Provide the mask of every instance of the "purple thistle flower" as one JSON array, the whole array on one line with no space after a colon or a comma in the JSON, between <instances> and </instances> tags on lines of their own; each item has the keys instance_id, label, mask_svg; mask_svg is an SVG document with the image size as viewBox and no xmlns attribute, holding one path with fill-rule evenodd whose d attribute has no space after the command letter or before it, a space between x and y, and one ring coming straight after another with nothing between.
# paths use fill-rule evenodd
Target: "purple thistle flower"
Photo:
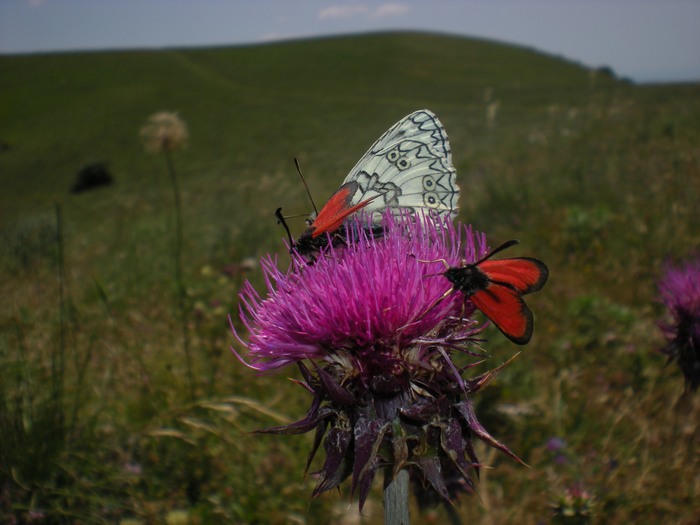
<instances>
[{"instance_id":1,"label":"purple thistle flower","mask_svg":"<svg viewBox=\"0 0 700 525\"><path fill-rule=\"evenodd\" d=\"M269 256L261 262L269 294L264 301L247 281L241 294L241 318L251 334L248 343L243 343L249 350L250 366L258 370L270 370L304 359L324 359L333 361L348 350L365 361L375 355L391 353L391 349L422 348L441 342L448 336L454 339L468 338L475 333L474 323L468 320L474 309L470 304L460 319L464 303L460 293L451 294L436 304L451 287L448 280L434 275L444 270L443 259L451 266L459 265L461 258L471 262L487 253L484 235L477 235L478 253L471 229L464 227L467 241L462 249L458 233L449 222L440 230L431 222L408 221L410 230L406 232L389 217L386 235L377 241L360 229L349 230L346 246L330 248L311 266L297 256L286 273L277 269L277 259ZM452 330L440 330L447 323Z\"/></svg>"},{"instance_id":2,"label":"purple thistle flower","mask_svg":"<svg viewBox=\"0 0 700 525\"><path fill-rule=\"evenodd\" d=\"M376 471L384 467L390 476L407 467L415 485L445 501L472 487L470 471L480 468L471 440L475 436L519 460L508 448L490 435L477 421L470 395L482 389L503 366L466 381L460 373L482 361L458 368L450 356L456 351L482 359L483 355L475 346L483 326L471 318L475 307L458 292L449 293L453 287L442 274L447 266L475 262L489 251L483 234L474 234L470 228L428 216L416 221L407 216L395 219L388 213L384 221L384 234L379 238L359 223L349 226L342 246L329 242L312 266L300 257L294 257L286 273L277 269L277 259L269 256L261 262L268 293L263 299L247 281L241 293L240 318L250 334L247 342L233 332L247 351L248 367L267 372L296 362L304 379L302 385L315 396L306 417L291 425L266 429L260 432L291 434L317 430L307 467L323 441L326 457L314 495L332 489L352 474L352 492L359 491L360 508L366 499ZM307 359L314 365L309 369L302 361Z\"/></svg>"},{"instance_id":3,"label":"purple thistle flower","mask_svg":"<svg viewBox=\"0 0 700 525\"><path fill-rule=\"evenodd\" d=\"M550 452L556 453L563 451L567 445L564 439L559 437L553 436L547 440L546 448Z\"/></svg>"},{"instance_id":4,"label":"purple thistle flower","mask_svg":"<svg viewBox=\"0 0 700 525\"><path fill-rule=\"evenodd\" d=\"M669 361L677 361L685 377L686 387L694 391L700 386L700 255L677 267L667 264L664 275L659 282L659 288L662 300L666 307L672 319L671 323L660 323L660 327L668 341L667 347L661 351L669 357Z\"/></svg>"}]
</instances>

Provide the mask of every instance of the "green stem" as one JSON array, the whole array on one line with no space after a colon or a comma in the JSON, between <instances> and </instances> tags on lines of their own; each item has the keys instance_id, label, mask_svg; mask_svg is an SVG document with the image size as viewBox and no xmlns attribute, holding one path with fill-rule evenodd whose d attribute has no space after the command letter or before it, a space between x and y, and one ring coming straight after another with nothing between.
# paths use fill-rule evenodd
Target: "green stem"
<instances>
[{"instance_id":1,"label":"green stem","mask_svg":"<svg viewBox=\"0 0 700 525\"><path fill-rule=\"evenodd\" d=\"M178 306L183 340L183 348L185 356L190 393L190 397L193 401L195 397L191 354L190 350L189 333L187 326L186 293L182 271L181 257L183 238L183 230L180 193L175 169L170 152L165 149L165 157L174 196L176 226L175 255L175 277L177 289Z\"/></svg>"},{"instance_id":2,"label":"green stem","mask_svg":"<svg viewBox=\"0 0 700 525\"><path fill-rule=\"evenodd\" d=\"M406 469L400 470L396 476L392 479L392 472L391 468L387 468L385 475L384 504L385 510L385 517L384 521L385 525L409 525L410 521L409 515L408 498L408 489L409 475Z\"/></svg>"},{"instance_id":3,"label":"green stem","mask_svg":"<svg viewBox=\"0 0 700 525\"><path fill-rule=\"evenodd\" d=\"M64 249L63 228L62 213L60 205L55 203L56 225L57 253L57 267L59 286L59 343L58 356L54 355L52 361L53 393L58 427L62 429L63 425L63 397L65 365L66 327L65 272Z\"/></svg>"}]
</instances>

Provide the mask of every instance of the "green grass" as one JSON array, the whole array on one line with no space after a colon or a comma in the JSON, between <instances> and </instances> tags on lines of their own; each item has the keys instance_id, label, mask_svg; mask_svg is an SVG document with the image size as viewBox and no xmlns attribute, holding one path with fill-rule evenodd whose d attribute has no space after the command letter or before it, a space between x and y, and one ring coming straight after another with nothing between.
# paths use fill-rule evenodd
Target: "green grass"
<instances>
[{"instance_id":1,"label":"green grass","mask_svg":"<svg viewBox=\"0 0 700 525\"><path fill-rule=\"evenodd\" d=\"M251 436L248 431L302 416L309 399L282 374L259 377L230 356L226 314L237 312L236 293L245 277L260 285L260 272L223 271L225 267L270 252L283 252L282 233L271 212L280 205L288 213L311 211L291 161L298 156L317 202L323 202L367 148L391 123L422 106L436 111L449 133L461 188L461 219L488 233L492 246L513 237L522 241L512 254L535 255L548 263L552 277L543 291L528 301L537 316L534 340L483 395L479 410L490 431L526 460L531 469L482 450L491 470L483 470L478 496L457 503L465 523L532 524L549 519L549 504L576 482L594 494L593 523L692 523L700 512L697 446L700 403L693 397L677 403L683 388L681 373L655 352L663 343L656 322L662 314L654 284L665 258L681 258L697 248L700 229L700 85L635 85L551 56L492 42L434 35L394 33L233 48L66 54L0 57L0 248L0 363L2 419L2 458L0 517L40 510L46 523L176 522L182 510L199 523L323 523L348 501L347 491L309 500L314 480L301 474L313 437ZM148 116L162 110L178 111L190 130L189 149L174 154L183 198L185 279L192 311L189 327L195 361L195 402L190 400L175 298L173 200L163 159L143 153L137 132ZM97 160L108 163L116 185L77 196L68 192L80 167ZM497 333L490 332L494 364L509 358L515 349ZM553 435L566 440L566 463L556 462L546 446ZM58 252L64 248L66 301L60 309ZM63 214L63 243L56 239L55 204ZM63 350L65 367L58 387L55 362ZM381 523L379 491L369 523Z\"/></svg>"}]
</instances>

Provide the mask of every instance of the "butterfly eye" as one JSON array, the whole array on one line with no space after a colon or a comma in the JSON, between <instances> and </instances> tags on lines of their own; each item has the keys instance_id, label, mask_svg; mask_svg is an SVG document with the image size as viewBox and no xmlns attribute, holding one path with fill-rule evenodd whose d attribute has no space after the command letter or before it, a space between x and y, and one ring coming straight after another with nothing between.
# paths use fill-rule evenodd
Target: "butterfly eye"
<instances>
[{"instance_id":1,"label":"butterfly eye","mask_svg":"<svg viewBox=\"0 0 700 525\"><path fill-rule=\"evenodd\" d=\"M398 161L397 166L400 170L403 170L409 167L409 162L404 158L402 158L402 159Z\"/></svg>"},{"instance_id":2,"label":"butterfly eye","mask_svg":"<svg viewBox=\"0 0 700 525\"><path fill-rule=\"evenodd\" d=\"M396 150L392 150L387 154L387 158L391 163L395 163L399 156L398 152Z\"/></svg>"}]
</instances>

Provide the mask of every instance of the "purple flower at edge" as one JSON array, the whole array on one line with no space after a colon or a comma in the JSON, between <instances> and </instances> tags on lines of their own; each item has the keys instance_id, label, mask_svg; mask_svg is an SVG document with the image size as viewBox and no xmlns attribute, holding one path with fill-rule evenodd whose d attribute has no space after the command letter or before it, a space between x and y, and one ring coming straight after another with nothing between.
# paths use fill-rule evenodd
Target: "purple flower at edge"
<instances>
[{"instance_id":1,"label":"purple flower at edge","mask_svg":"<svg viewBox=\"0 0 700 525\"><path fill-rule=\"evenodd\" d=\"M659 324L668 342L666 348L661 351L668 356L670 361L676 361L683 372L687 389L696 390L700 384L700 256L696 256L677 267L667 264L663 276L659 282L659 289L661 297L673 321Z\"/></svg>"},{"instance_id":2,"label":"purple flower at edge","mask_svg":"<svg viewBox=\"0 0 700 525\"><path fill-rule=\"evenodd\" d=\"M261 262L268 293L263 299L247 281L241 293L240 318L250 334L245 342L230 324L240 343L247 349L247 366L265 372L296 362L304 379L303 386L314 395L311 407L303 419L290 425L266 429L261 432L289 434L316 430L316 438L308 460L307 468L323 440L326 457L314 495L333 489L350 475L362 507L377 469L383 468L395 473L407 467L415 484L438 499L449 500L473 486L469 472L480 467L471 441L474 436L518 459L508 448L490 435L476 419L470 395L482 389L504 365L472 379L462 379L461 372L482 362L473 362L459 370L451 358L455 352L480 358L484 356L476 346L483 326L471 318L475 307L442 276L446 267L475 262L489 251L483 234L474 234L470 228L427 216L415 221L408 216L396 219L385 215L383 236L377 238L361 221L348 228L341 247L330 241L312 265L300 257L294 257L287 271L279 271L276 258L268 257ZM311 361L311 370L302 361Z\"/></svg>"}]
</instances>

